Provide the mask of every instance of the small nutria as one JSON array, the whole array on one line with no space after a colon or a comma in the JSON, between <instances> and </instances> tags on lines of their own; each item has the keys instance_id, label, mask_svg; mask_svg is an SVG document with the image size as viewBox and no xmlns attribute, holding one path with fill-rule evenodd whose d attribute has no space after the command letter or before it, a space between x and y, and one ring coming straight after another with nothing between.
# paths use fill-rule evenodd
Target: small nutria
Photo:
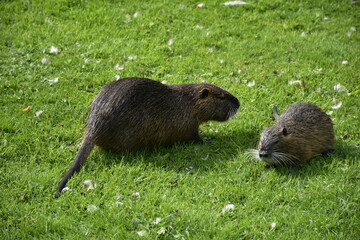
<instances>
[{"instance_id":1,"label":"small nutria","mask_svg":"<svg viewBox=\"0 0 360 240\"><path fill-rule=\"evenodd\" d=\"M238 99L228 92L219 87L208 83L167 85L150 79L142 78L125 78L107 84L96 97L91 104L85 135L81 146L71 167L58 186L56 197L58 197L68 181L75 172L79 171L95 145L107 150L120 153L159 146L165 146L180 142L202 142L199 133L199 125L209 120L225 121L235 114L240 105Z\"/></svg>"},{"instance_id":2,"label":"small nutria","mask_svg":"<svg viewBox=\"0 0 360 240\"><path fill-rule=\"evenodd\" d=\"M271 127L267 128L262 132L259 144L258 145L258 150L255 151L258 159L266 162L270 166L280 165L287 166L299 166L305 163L314 156L320 154L326 154L330 153L334 150L335 144L333 125L331 120L328 115L315 105L303 102L299 102L292 105L280 116L278 115L276 105L272 110L277 123Z\"/></svg>"}]
</instances>

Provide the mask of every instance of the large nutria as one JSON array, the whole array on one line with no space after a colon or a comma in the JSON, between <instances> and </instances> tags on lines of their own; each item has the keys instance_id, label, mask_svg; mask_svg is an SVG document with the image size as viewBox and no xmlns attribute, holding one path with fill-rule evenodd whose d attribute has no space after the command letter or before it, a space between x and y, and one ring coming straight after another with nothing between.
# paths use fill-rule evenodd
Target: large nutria
<instances>
[{"instance_id":1,"label":"large nutria","mask_svg":"<svg viewBox=\"0 0 360 240\"><path fill-rule=\"evenodd\" d=\"M257 158L265 162L271 166L277 165L290 166L300 166L307 162L315 155L331 153L334 149L335 145L335 140L333 126L332 122L328 115L315 105L303 102L299 102L292 105L280 116L278 115L276 107L273 108L273 113L277 123L271 127L265 128L261 135L260 141L258 145Z\"/></svg>"},{"instance_id":2,"label":"large nutria","mask_svg":"<svg viewBox=\"0 0 360 240\"><path fill-rule=\"evenodd\" d=\"M120 153L159 146L166 146L178 142L202 142L199 133L199 125L209 120L225 121L235 114L240 105L238 99L228 92L217 86L207 83L167 85L153 80L142 78L125 78L110 83L105 86L92 102L87 123L87 127L82 144L71 167L58 186L56 197L58 197L68 181L75 172L79 171L95 145L107 150Z\"/></svg>"}]
</instances>

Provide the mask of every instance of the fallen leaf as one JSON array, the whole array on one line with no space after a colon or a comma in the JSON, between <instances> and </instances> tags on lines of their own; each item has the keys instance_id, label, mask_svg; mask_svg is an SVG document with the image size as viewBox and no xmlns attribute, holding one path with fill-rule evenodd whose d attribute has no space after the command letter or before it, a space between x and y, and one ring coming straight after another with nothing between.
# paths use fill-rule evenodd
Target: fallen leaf
<instances>
[{"instance_id":1,"label":"fallen leaf","mask_svg":"<svg viewBox=\"0 0 360 240\"><path fill-rule=\"evenodd\" d=\"M30 106L28 106L23 109L21 109L21 111L25 111L23 112L28 111L30 110Z\"/></svg>"}]
</instances>

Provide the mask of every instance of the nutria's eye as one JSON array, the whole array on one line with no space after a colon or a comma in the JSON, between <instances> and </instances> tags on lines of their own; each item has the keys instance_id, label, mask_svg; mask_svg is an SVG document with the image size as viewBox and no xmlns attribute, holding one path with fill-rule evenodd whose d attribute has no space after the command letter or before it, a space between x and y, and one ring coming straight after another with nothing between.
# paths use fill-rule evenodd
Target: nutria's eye
<instances>
[{"instance_id":1,"label":"nutria's eye","mask_svg":"<svg viewBox=\"0 0 360 240\"><path fill-rule=\"evenodd\" d=\"M283 128L282 130L282 134L285 136L289 135L288 134L288 133L286 128Z\"/></svg>"},{"instance_id":2,"label":"nutria's eye","mask_svg":"<svg viewBox=\"0 0 360 240\"><path fill-rule=\"evenodd\" d=\"M275 145L279 143L279 140L278 140L274 142L274 146Z\"/></svg>"},{"instance_id":3,"label":"nutria's eye","mask_svg":"<svg viewBox=\"0 0 360 240\"><path fill-rule=\"evenodd\" d=\"M209 93L209 90L205 88L203 89L202 89L200 97L203 98L204 98L208 97Z\"/></svg>"}]
</instances>

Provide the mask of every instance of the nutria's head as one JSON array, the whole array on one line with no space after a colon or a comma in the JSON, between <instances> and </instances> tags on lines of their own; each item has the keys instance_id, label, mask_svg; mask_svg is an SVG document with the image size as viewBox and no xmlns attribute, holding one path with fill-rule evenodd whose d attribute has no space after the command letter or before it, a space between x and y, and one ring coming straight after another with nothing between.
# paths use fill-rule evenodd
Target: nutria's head
<instances>
[{"instance_id":1,"label":"nutria's head","mask_svg":"<svg viewBox=\"0 0 360 240\"><path fill-rule=\"evenodd\" d=\"M301 164L301 159L298 155L301 148L298 140L300 140L296 134L292 134L287 128L277 124L271 127L265 128L261 135L259 144L258 145L258 149L256 152L258 159L265 162L269 165L281 165L286 166L293 165L297 165Z\"/></svg>"},{"instance_id":2,"label":"nutria's head","mask_svg":"<svg viewBox=\"0 0 360 240\"><path fill-rule=\"evenodd\" d=\"M212 84L206 83L202 83L200 84L196 84L195 89L195 93L194 99L195 103L193 108L197 116L200 123L211 120L218 121L226 121L235 114L240 106L239 100L231 94L223 89Z\"/></svg>"}]
</instances>

